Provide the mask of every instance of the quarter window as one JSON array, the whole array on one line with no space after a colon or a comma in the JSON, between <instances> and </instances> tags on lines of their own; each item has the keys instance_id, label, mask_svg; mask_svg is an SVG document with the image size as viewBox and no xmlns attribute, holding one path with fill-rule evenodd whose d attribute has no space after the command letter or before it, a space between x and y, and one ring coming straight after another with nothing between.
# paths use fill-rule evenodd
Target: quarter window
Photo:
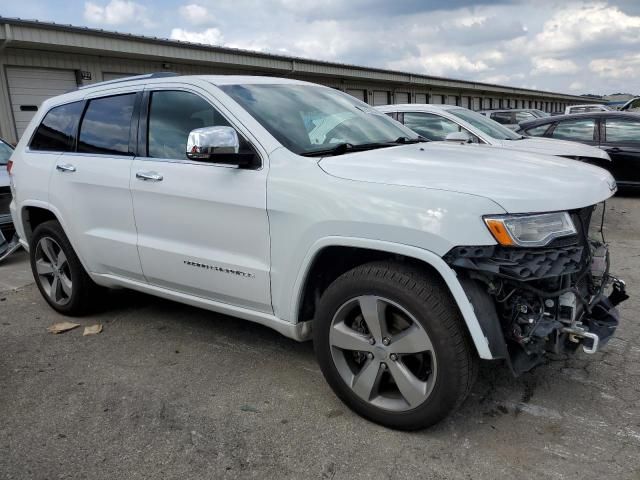
<instances>
[{"instance_id":1,"label":"quarter window","mask_svg":"<svg viewBox=\"0 0 640 480\"><path fill-rule=\"evenodd\" d=\"M37 129L29 145L30 149L40 151L57 151L59 152L72 151L75 145L75 134L79 118L82 112L83 102L76 102L52 108L45 116L43 120Z\"/></svg>"},{"instance_id":2,"label":"quarter window","mask_svg":"<svg viewBox=\"0 0 640 480\"><path fill-rule=\"evenodd\" d=\"M640 122L636 120L619 118L607 119L605 124L606 138L606 142L621 143L640 143Z\"/></svg>"},{"instance_id":3,"label":"quarter window","mask_svg":"<svg viewBox=\"0 0 640 480\"><path fill-rule=\"evenodd\" d=\"M90 100L81 123L78 146L78 152L83 152L114 155L130 155L129 146L131 123L136 94L133 93Z\"/></svg>"},{"instance_id":4,"label":"quarter window","mask_svg":"<svg viewBox=\"0 0 640 480\"><path fill-rule=\"evenodd\" d=\"M575 141L589 142L594 140L594 134L595 120L592 118L585 118L583 119L568 120L559 122L553 132L552 136L553 138L570 140Z\"/></svg>"},{"instance_id":5,"label":"quarter window","mask_svg":"<svg viewBox=\"0 0 640 480\"><path fill-rule=\"evenodd\" d=\"M456 123L442 117L426 113L412 112L404 112L404 125L420 135L430 140L437 141L445 140L447 134L460 131L460 127Z\"/></svg>"},{"instance_id":6,"label":"quarter window","mask_svg":"<svg viewBox=\"0 0 640 480\"><path fill-rule=\"evenodd\" d=\"M192 130L209 126L230 126L223 116L206 101L197 95L192 93L179 91L158 91L151 94L149 113L148 140L148 156L156 158L186 159L186 147L188 136Z\"/></svg>"}]
</instances>

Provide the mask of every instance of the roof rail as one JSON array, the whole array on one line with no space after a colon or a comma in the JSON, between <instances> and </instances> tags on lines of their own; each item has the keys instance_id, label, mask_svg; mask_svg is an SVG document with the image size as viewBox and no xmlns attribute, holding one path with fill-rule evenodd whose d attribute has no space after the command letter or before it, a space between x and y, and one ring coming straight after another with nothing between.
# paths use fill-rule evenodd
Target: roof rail
<instances>
[{"instance_id":1,"label":"roof rail","mask_svg":"<svg viewBox=\"0 0 640 480\"><path fill-rule=\"evenodd\" d=\"M169 77L179 76L181 74L174 72L156 72L154 73L137 75L111 80L89 84L78 87L78 90L80 90L97 86L115 84L128 81L135 80L149 79Z\"/></svg>"}]
</instances>

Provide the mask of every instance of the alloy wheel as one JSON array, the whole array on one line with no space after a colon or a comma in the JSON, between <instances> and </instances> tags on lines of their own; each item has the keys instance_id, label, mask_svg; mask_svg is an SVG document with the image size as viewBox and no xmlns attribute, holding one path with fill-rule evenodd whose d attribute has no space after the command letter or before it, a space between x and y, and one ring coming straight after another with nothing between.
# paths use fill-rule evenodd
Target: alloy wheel
<instances>
[{"instance_id":1,"label":"alloy wheel","mask_svg":"<svg viewBox=\"0 0 640 480\"><path fill-rule=\"evenodd\" d=\"M432 343L426 331L413 315L395 302L379 296L366 295L350 299L338 309L332 321L329 337L332 359L342 379L358 397L379 408L397 412L414 409L426 401L433 389L437 373L437 363Z\"/></svg>"},{"instance_id":2,"label":"alloy wheel","mask_svg":"<svg viewBox=\"0 0 640 480\"><path fill-rule=\"evenodd\" d=\"M38 279L45 293L51 301L60 306L64 306L70 301L73 291L73 287L68 260L64 252L58 242L51 237L45 236L40 239L36 245L35 258L35 262Z\"/></svg>"}]
</instances>

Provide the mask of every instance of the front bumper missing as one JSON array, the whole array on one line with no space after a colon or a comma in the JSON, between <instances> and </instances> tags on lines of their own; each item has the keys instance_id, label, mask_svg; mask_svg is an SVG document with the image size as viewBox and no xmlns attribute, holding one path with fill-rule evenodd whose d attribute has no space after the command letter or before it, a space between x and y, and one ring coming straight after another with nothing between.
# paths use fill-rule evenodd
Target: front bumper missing
<instances>
[{"instance_id":1,"label":"front bumper missing","mask_svg":"<svg viewBox=\"0 0 640 480\"><path fill-rule=\"evenodd\" d=\"M542 363L546 353L573 352L581 345L585 353L593 354L605 345L615 332L620 318L616 306L628 298L624 282L609 274L609 258L607 246L591 240L587 245L562 245L541 249L503 249L496 247L456 247L445 256L445 260L458 272L461 283L476 313L494 358L506 359L515 375L519 375ZM611 293L605 296L605 290Z\"/></svg>"}]
</instances>

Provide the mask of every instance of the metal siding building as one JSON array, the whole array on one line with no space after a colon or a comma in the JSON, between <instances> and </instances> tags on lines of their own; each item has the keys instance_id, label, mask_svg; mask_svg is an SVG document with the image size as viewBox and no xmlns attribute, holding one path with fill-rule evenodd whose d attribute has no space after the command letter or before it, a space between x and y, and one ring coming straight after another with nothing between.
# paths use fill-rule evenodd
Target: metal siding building
<instances>
[{"instance_id":1,"label":"metal siding building","mask_svg":"<svg viewBox=\"0 0 640 480\"><path fill-rule=\"evenodd\" d=\"M568 104L584 103L584 98L576 96L378 69L197 44L42 22L0 18L0 136L11 142L16 142L43 100L85 84L132 75L167 70L183 74L246 74L290 77L322 84L344 91L373 105L392 103L447 103L473 108L504 108L508 105L544 109L548 111L562 110Z\"/></svg>"}]
</instances>

